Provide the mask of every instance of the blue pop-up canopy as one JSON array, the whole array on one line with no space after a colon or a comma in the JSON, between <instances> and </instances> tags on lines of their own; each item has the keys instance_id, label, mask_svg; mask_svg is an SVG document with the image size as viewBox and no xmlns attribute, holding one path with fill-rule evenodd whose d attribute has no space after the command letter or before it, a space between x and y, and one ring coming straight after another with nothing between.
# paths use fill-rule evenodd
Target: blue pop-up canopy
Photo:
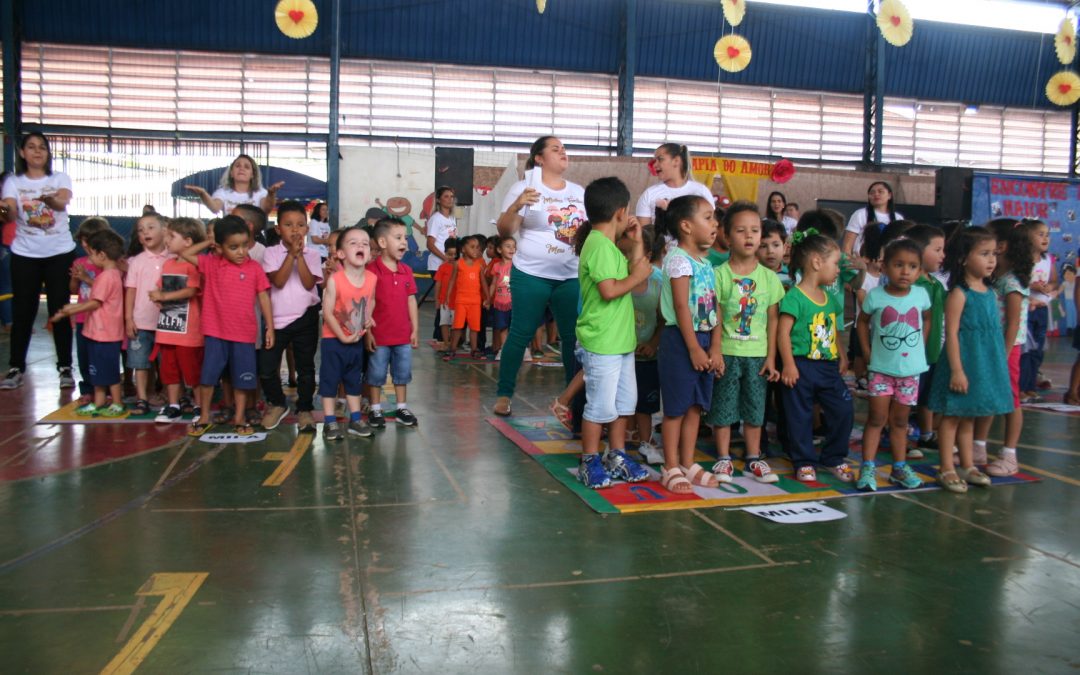
<instances>
[{"instance_id":1,"label":"blue pop-up canopy","mask_svg":"<svg viewBox=\"0 0 1080 675\"><path fill-rule=\"evenodd\" d=\"M302 201L325 200L327 195L327 187L325 182L295 171L271 166L261 166L260 170L262 182L264 187L283 180L285 185L276 193L279 200L295 200ZM184 185L196 185L205 189L212 194L219 186L221 176L229 167L222 167L194 173L172 183L171 194L173 198L197 201L199 196L185 189Z\"/></svg>"}]
</instances>

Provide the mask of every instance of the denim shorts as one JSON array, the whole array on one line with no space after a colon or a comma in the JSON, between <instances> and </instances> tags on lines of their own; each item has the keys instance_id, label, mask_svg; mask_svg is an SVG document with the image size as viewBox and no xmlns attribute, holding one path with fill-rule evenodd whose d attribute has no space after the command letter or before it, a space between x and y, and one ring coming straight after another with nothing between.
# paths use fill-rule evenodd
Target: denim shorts
<instances>
[{"instance_id":1,"label":"denim shorts","mask_svg":"<svg viewBox=\"0 0 1080 675\"><path fill-rule=\"evenodd\" d=\"M378 346L374 352L369 355L368 361L366 383L373 386L383 386L386 382L388 369L394 385L406 385L410 383L412 378L411 368L412 354L412 348L410 344L390 346Z\"/></svg>"},{"instance_id":2,"label":"denim shorts","mask_svg":"<svg viewBox=\"0 0 1080 675\"><path fill-rule=\"evenodd\" d=\"M634 354L597 354L582 349L586 397L583 419L590 422L601 424L612 422L621 416L634 415L637 403L637 392Z\"/></svg>"},{"instance_id":3,"label":"denim shorts","mask_svg":"<svg viewBox=\"0 0 1080 675\"><path fill-rule=\"evenodd\" d=\"M139 329L135 338L129 338L127 346L127 364L130 369L149 369L151 366L151 356L154 348L155 336L155 331Z\"/></svg>"}]
</instances>

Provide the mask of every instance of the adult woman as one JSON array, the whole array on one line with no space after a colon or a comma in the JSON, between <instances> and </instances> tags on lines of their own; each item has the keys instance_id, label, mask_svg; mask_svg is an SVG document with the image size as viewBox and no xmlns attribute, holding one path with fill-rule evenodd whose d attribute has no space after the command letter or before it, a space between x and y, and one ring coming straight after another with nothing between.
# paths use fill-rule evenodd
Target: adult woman
<instances>
[{"instance_id":1,"label":"adult woman","mask_svg":"<svg viewBox=\"0 0 1080 675\"><path fill-rule=\"evenodd\" d=\"M45 286L49 316L53 315L69 302L70 269L74 259L75 242L70 233L67 207L72 197L72 185L68 175L52 170L52 156L48 140L42 133L30 132L22 138L16 161L16 172L2 184L3 220L16 223L16 232L11 248L11 277L20 281L14 286L12 331L8 374L0 381L0 389L13 389L22 385L30 339L39 306L41 287ZM52 331L61 388L72 388L75 384L71 371L72 359L72 329L69 322L63 321L53 325Z\"/></svg>"},{"instance_id":2,"label":"adult woman","mask_svg":"<svg viewBox=\"0 0 1080 675\"><path fill-rule=\"evenodd\" d=\"M186 189L198 195L203 204L215 214L229 215L238 204L251 204L261 207L265 213L270 214L276 206L276 193L284 185L284 181L280 181L267 188L261 187L261 174L258 166L252 157L241 153L232 163L227 171L223 172L218 189L211 195L204 188L194 185L185 185Z\"/></svg>"},{"instance_id":3,"label":"adult woman","mask_svg":"<svg viewBox=\"0 0 1080 675\"><path fill-rule=\"evenodd\" d=\"M635 209L635 214L642 226L652 223L657 209L666 210L668 203L676 197L687 195L700 195L715 207L715 198L708 187L690 179L691 161L687 146L674 143L665 143L657 148L654 153L653 168L660 182L649 187L640 196Z\"/></svg>"},{"instance_id":4,"label":"adult woman","mask_svg":"<svg viewBox=\"0 0 1080 675\"><path fill-rule=\"evenodd\" d=\"M447 238L457 238L457 225L456 218L452 215L456 201L456 196L452 188L445 186L441 186L436 189L436 212L431 215L427 221L426 247L430 253L427 264L428 270L434 274L447 259L444 251Z\"/></svg>"},{"instance_id":5,"label":"adult woman","mask_svg":"<svg viewBox=\"0 0 1080 675\"><path fill-rule=\"evenodd\" d=\"M511 271L510 287L514 306L508 336L502 351L496 403L492 412L503 416L511 414L511 402L524 351L542 321L545 309L550 306L562 337L561 349L566 381L571 379L576 368L574 353L579 290L578 261L572 248L576 230L585 220L583 187L562 178L569 161L561 141L552 135L536 139L531 148L525 168L539 171L539 179L518 181L507 193L497 224L499 236L517 236L518 246Z\"/></svg>"},{"instance_id":6,"label":"adult woman","mask_svg":"<svg viewBox=\"0 0 1080 675\"><path fill-rule=\"evenodd\" d=\"M783 224L788 235L792 234L797 224L797 219L785 215L785 211L787 206L787 201L785 195L777 190L769 194L766 204L766 218L770 219Z\"/></svg>"},{"instance_id":7,"label":"adult woman","mask_svg":"<svg viewBox=\"0 0 1080 675\"><path fill-rule=\"evenodd\" d=\"M319 202L313 209L309 223L309 242L312 247L319 252L321 258L325 261L329 255L329 249L328 249L330 230L329 215L328 205L324 202Z\"/></svg>"},{"instance_id":8,"label":"adult woman","mask_svg":"<svg viewBox=\"0 0 1080 675\"><path fill-rule=\"evenodd\" d=\"M881 181L874 181L868 188L868 200L865 208L861 208L853 214L848 221L844 235L842 250L849 255L859 255L863 239L863 232L867 224L876 222L885 225L897 220L903 219L903 215L895 211L892 188L888 183Z\"/></svg>"}]
</instances>

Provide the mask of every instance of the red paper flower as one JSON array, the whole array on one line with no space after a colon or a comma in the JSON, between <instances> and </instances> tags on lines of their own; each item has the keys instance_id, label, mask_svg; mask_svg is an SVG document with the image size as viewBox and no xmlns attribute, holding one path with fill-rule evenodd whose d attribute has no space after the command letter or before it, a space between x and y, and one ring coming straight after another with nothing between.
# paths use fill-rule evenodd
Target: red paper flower
<instances>
[{"instance_id":1,"label":"red paper flower","mask_svg":"<svg viewBox=\"0 0 1080 675\"><path fill-rule=\"evenodd\" d=\"M656 159L652 157L647 163L649 171L652 176L656 176L657 172L655 167Z\"/></svg>"},{"instance_id":2,"label":"red paper flower","mask_svg":"<svg viewBox=\"0 0 1080 675\"><path fill-rule=\"evenodd\" d=\"M773 182L780 184L788 182L794 175L796 171L792 161L785 159L780 159L773 167L771 178Z\"/></svg>"},{"instance_id":3,"label":"red paper flower","mask_svg":"<svg viewBox=\"0 0 1080 675\"><path fill-rule=\"evenodd\" d=\"M725 195L718 198L717 201L717 205L721 207L726 209L730 206L732 202L730 198Z\"/></svg>"}]
</instances>

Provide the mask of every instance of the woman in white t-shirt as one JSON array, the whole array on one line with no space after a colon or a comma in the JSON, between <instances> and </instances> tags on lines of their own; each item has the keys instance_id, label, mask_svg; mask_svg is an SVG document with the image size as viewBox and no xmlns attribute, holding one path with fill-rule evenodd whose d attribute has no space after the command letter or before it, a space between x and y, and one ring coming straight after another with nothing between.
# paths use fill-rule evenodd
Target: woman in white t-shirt
<instances>
[{"instance_id":1,"label":"woman in white t-shirt","mask_svg":"<svg viewBox=\"0 0 1080 675\"><path fill-rule=\"evenodd\" d=\"M517 378L525 349L543 320L545 309L550 306L562 340L561 349L566 381L570 381L576 369L575 348L579 296L578 259L574 252L574 239L578 227L585 222L584 191L582 187L563 178L569 162L564 146L556 136L543 136L532 144L526 164L527 178L514 184L505 196L497 225L499 235L517 237L517 252L513 259L510 283L513 308L508 336L502 350L496 403L492 411L499 415L509 415Z\"/></svg>"},{"instance_id":2,"label":"woman in white t-shirt","mask_svg":"<svg viewBox=\"0 0 1080 675\"><path fill-rule=\"evenodd\" d=\"M642 193L636 205L635 214L642 226L652 223L655 217L657 209L666 210L668 203L678 197L688 195L698 195L706 199L715 207L715 198L708 187L690 179L691 160L687 146L674 143L665 143L657 148L654 154L653 167L660 182L649 187Z\"/></svg>"},{"instance_id":3,"label":"woman in white t-shirt","mask_svg":"<svg viewBox=\"0 0 1080 675\"><path fill-rule=\"evenodd\" d=\"M444 262L448 261L445 251L445 243L447 239L458 237L456 218L452 216L457 198L453 189L447 186L441 186L436 189L436 211L427 220L427 231L426 240L429 253L427 265L428 270L434 274Z\"/></svg>"},{"instance_id":4,"label":"woman in white t-shirt","mask_svg":"<svg viewBox=\"0 0 1080 675\"><path fill-rule=\"evenodd\" d=\"M309 223L309 242L312 248L319 252L321 258L325 261L329 255L329 251L328 247L331 228L329 221L329 214L328 205L324 202L319 202L312 211L311 219Z\"/></svg>"},{"instance_id":5,"label":"woman in white t-shirt","mask_svg":"<svg viewBox=\"0 0 1080 675\"><path fill-rule=\"evenodd\" d=\"M766 202L766 214L765 218L773 220L784 225L787 235L790 236L794 231L797 224L797 219L785 214L787 203L786 196L782 193L777 191L770 193Z\"/></svg>"},{"instance_id":6,"label":"woman in white t-shirt","mask_svg":"<svg viewBox=\"0 0 1080 675\"><path fill-rule=\"evenodd\" d=\"M266 214L270 214L276 206L276 193L284 185L284 181L280 181L267 188L262 187L260 170L253 158L245 154L240 154L222 175L218 189L211 195L204 188L194 185L186 185L185 189L195 193L209 210L216 214L229 215L238 204L250 204L260 207Z\"/></svg>"},{"instance_id":7,"label":"woman in white t-shirt","mask_svg":"<svg viewBox=\"0 0 1080 675\"><path fill-rule=\"evenodd\" d=\"M868 223L878 222L885 226L894 221L903 219L903 215L895 211L892 188L888 183L881 181L874 181L868 188L868 200L865 208L861 208L853 214L848 221L844 235L842 248L843 252L849 255L857 254L861 249L863 238L863 231Z\"/></svg>"},{"instance_id":8,"label":"woman in white t-shirt","mask_svg":"<svg viewBox=\"0 0 1080 675\"><path fill-rule=\"evenodd\" d=\"M53 315L70 301L70 269L74 261L75 243L70 230L67 209L72 197L72 183L67 174L52 170L52 156L48 140L42 133L30 132L22 138L16 160L16 170L2 185L3 215L5 222L16 222L16 234L11 246L11 277L18 282L13 284L13 321L10 346L9 371L0 382L0 389L13 389L22 385L27 353L38 309L41 289L44 284L49 315ZM75 384L72 374L72 328L68 321L53 324L52 331L61 388L72 388Z\"/></svg>"}]
</instances>

